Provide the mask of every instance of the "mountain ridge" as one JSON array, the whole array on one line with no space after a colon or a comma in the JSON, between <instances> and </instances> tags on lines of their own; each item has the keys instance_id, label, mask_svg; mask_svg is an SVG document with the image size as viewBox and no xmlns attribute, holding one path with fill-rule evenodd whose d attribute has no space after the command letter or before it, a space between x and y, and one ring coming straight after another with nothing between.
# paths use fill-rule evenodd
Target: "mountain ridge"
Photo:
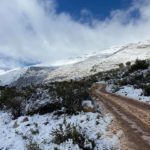
<instances>
[{"instance_id":1,"label":"mountain ridge","mask_svg":"<svg viewBox=\"0 0 150 150\"><path fill-rule=\"evenodd\" d=\"M30 83L35 83L37 84L50 82L55 81L74 79L81 78L95 73L100 71L104 71L108 70L112 68L117 68L120 63L125 63L128 61L134 62L137 59L146 59L150 58L150 42L148 39L147 41L127 44L123 46L113 47L104 51L99 52L79 57L76 58L71 60L71 61L75 63L68 64L66 59L64 65L58 65L49 67L48 65L42 66L42 64L29 67L26 67L22 69L18 69L6 72L1 75L0 76L0 85L10 85L16 86L17 84L25 84L25 81L28 81ZM23 83L19 82L24 79L25 80ZM35 82L31 82L32 79ZM70 61L68 58L68 62Z\"/></svg>"}]
</instances>

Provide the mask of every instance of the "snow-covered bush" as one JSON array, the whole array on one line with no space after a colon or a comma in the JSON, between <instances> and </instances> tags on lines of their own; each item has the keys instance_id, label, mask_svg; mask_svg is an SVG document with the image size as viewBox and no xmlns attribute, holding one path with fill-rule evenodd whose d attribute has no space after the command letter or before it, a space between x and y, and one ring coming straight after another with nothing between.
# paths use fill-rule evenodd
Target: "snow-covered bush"
<instances>
[{"instance_id":1,"label":"snow-covered bush","mask_svg":"<svg viewBox=\"0 0 150 150\"><path fill-rule=\"evenodd\" d=\"M93 104L92 105L92 101L88 100L86 100L82 102L83 111L86 112L95 112L95 108Z\"/></svg>"},{"instance_id":2,"label":"snow-covered bush","mask_svg":"<svg viewBox=\"0 0 150 150\"><path fill-rule=\"evenodd\" d=\"M42 150L37 142L33 141L33 139L31 137L29 140L28 138L28 143L26 145L26 150Z\"/></svg>"},{"instance_id":3,"label":"snow-covered bush","mask_svg":"<svg viewBox=\"0 0 150 150\"><path fill-rule=\"evenodd\" d=\"M59 127L55 129L53 129L52 133L53 139L53 143L60 145L61 144L68 141L68 140L72 140L72 141L74 145L78 145L79 147L80 148L84 150L93 150L95 146L95 145L94 141L91 140L86 137L85 134L80 131L80 127L76 125L70 123L66 123L66 121L64 121L64 124L59 124Z\"/></svg>"},{"instance_id":4,"label":"snow-covered bush","mask_svg":"<svg viewBox=\"0 0 150 150\"><path fill-rule=\"evenodd\" d=\"M21 89L17 89L13 87L3 87L3 90L1 87L0 100L0 109L3 110L11 111L13 118L16 118L22 115L32 115L37 113L42 114L49 113L47 112L52 112L58 110L60 110L62 106L62 101L56 98L52 99L51 96L48 92L49 91L44 89L46 88L36 87L25 87Z\"/></svg>"},{"instance_id":5,"label":"snow-covered bush","mask_svg":"<svg viewBox=\"0 0 150 150\"><path fill-rule=\"evenodd\" d=\"M49 85L45 85L29 86L20 88L6 87L1 88L0 99L0 108L2 109L11 110L13 116L16 118L22 115L33 115L37 113L42 114L60 110L63 106L66 109L65 113L71 114L75 114L83 110L82 105L82 101L90 98L88 91L89 86L90 87L93 80L89 80L89 77L88 79L84 79L77 81L72 81L74 80L59 82L49 83Z\"/></svg>"},{"instance_id":6,"label":"snow-covered bush","mask_svg":"<svg viewBox=\"0 0 150 150\"><path fill-rule=\"evenodd\" d=\"M82 103L83 100L90 99L90 96L88 92L88 89L91 85L89 80L83 80L85 79L79 81L75 81L71 80L72 81L55 82L52 87L51 85L50 87L50 93L52 92L58 99L62 99L62 104L64 108L65 106L66 112L66 113L71 114L75 114L83 110ZM54 91L56 92L53 92Z\"/></svg>"}]
</instances>

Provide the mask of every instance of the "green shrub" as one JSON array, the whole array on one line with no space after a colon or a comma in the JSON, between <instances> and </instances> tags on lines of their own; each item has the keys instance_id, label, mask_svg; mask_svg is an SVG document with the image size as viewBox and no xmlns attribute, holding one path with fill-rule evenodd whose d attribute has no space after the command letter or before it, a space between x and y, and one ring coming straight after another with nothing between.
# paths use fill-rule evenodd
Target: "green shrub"
<instances>
[{"instance_id":1,"label":"green shrub","mask_svg":"<svg viewBox=\"0 0 150 150\"><path fill-rule=\"evenodd\" d=\"M86 150L93 150L95 146L95 145L94 141L88 139L85 135L86 134L81 133L78 129L78 127L72 124L68 123L69 124L65 123L64 124L60 124L58 129L53 129L52 133L53 137L53 138L52 142L59 145L60 144L69 140L70 138L73 142L73 144L77 144L81 149ZM87 143L91 146L87 147L86 147L85 143Z\"/></svg>"},{"instance_id":2,"label":"green shrub","mask_svg":"<svg viewBox=\"0 0 150 150\"><path fill-rule=\"evenodd\" d=\"M145 83L150 83L150 71L145 77L144 79Z\"/></svg>"},{"instance_id":3,"label":"green shrub","mask_svg":"<svg viewBox=\"0 0 150 150\"><path fill-rule=\"evenodd\" d=\"M37 129L31 129L30 131L32 135L35 135L39 134L39 130Z\"/></svg>"},{"instance_id":4,"label":"green shrub","mask_svg":"<svg viewBox=\"0 0 150 150\"><path fill-rule=\"evenodd\" d=\"M122 63L118 64L118 65L120 69L124 68L124 64Z\"/></svg>"},{"instance_id":5,"label":"green shrub","mask_svg":"<svg viewBox=\"0 0 150 150\"><path fill-rule=\"evenodd\" d=\"M26 150L42 150L37 142L36 142L31 139L30 138L27 145L26 143Z\"/></svg>"},{"instance_id":6,"label":"green shrub","mask_svg":"<svg viewBox=\"0 0 150 150\"><path fill-rule=\"evenodd\" d=\"M131 62L129 60L127 63L126 61L126 66L129 67L131 66Z\"/></svg>"},{"instance_id":7,"label":"green shrub","mask_svg":"<svg viewBox=\"0 0 150 150\"><path fill-rule=\"evenodd\" d=\"M125 78L120 80L119 79L118 83L120 86L124 86L128 84L127 79Z\"/></svg>"},{"instance_id":8,"label":"green shrub","mask_svg":"<svg viewBox=\"0 0 150 150\"><path fill-rule=\"evenodd\" d=\"M146 96L150 96L150 83L149 85L145 85L144 88L144 95Z\"/></svg>"},{"instance_id":9,"label":"green shrub","mask_svg":"<svg viewBox=\"0 0 150 150\"><path fill-rule=\"evenodd\" d=\"M62 99L62 106L66 108L66 112L70 114L75 114L79 111L82 111L82 101L90 98L88 91L88 89L90 86L91 81L87 80L89 81L84 80L76 81L70 80L72 81L55 82L53 86L50 86L49 90L50 94L52 93L55 98L58 97L56 98Z\"/></svg>"},{"instance_id":10,"label":"green shrub","mask_svg":"<svg viewBox=\"0 0 150 150\"><path fill-rule=\"evenodd\" d=\"M17 92L16 88L12 88L6 87L2 90L1 89L0 100L0 109L4 109L11 110L12 114L14 118L14 119L20 116L21 115L22 103L23 98L21 93Z\"/></svg>"},{"instance_id":11,"label":"green shrub","mask_svg":"<svg viewBox=\"0 0 150 150\"><path fill-rule=\"evenodd\" d=\"M130 69L128 70L131 72L141 69L142 70L146 69L150 66L149 65L146 60L139 60L137 59L135 63L136 64L131 65Z\"/></svg>"}]
</instances>

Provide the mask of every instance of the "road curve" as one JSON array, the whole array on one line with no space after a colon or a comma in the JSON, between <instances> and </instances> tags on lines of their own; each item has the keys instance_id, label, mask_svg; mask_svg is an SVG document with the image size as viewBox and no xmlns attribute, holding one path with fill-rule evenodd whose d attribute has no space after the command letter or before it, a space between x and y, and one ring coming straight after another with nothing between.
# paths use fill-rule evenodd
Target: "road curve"
<instances>
[{"instance_id":1,"label":"road curve","mask_svg":"<svg viewBox=\"0 0 150 150\"><path fill-rule=\"evenodd\" d=\"M130 149L135 150L150 150L150 105L148 104L142 103L132 99L110 93L105 90L106 86L106 85L96 83L98 84L94 84L91 88L91 95L104 103L104 104L108 109L116 118L117 120L120 124L123 131L124 131L125 135L130 142L131 143L130 148ZM124 150L124 148L121 149Z\"/></svg>"}]
</instances>

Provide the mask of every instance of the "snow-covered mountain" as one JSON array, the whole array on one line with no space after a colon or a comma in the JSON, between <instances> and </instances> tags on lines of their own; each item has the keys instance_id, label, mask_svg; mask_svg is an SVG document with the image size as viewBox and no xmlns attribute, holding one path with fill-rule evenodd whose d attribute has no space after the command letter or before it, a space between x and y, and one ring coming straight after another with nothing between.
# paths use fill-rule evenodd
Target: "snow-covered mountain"
<instances>
[{"instance_id":1,"label":"snow-covered mountain","mask_svg":"<svg viewBox=\"0 0 150 150\"><path fill-rule=\"evenodd\" d=\"M111 48L92 55L84 60L74 64L62 66L57 68L57 69L49 74L46 80L47 81L61 78L66 79L82 77L95 73L95 72L92 72L92 68L94 68L96 72L100 71L103 71L118 67L118 64L122 63L126 63L128 61L134 61L138 58L139 59L146 59L150 58L150 41L144 41L146 42L141 42L134 44L129 44L124 46L114 47Z\"/></svg>"},{"instance_id":2,"label":"snow-covered mountain","mask_svg":"<svg viewBox=\"0 0 150 150\"><path fill-rule=\"evenodd\" d=\"M13 70L12 70L4 72L5 71L1 71L0 78L0 85L7 85L15 81L19 78L24 75L24 74L27 70L27 68L22 68L24 69L18 68Z\"/></svg>"},{"instance_id":3,"label":"snow-covered mountain","mask_svg":"<svg viewBox=\"0 0 150 150\"><path fill-rule=\"evenodd\" d=\"M118 64L127 62L128 61L134 61L138 58L139 59L146 59L150 58L150 41L144 41L146 42L133 43L122 46L113 47L109 49L83 56L72 59L74 58L72 58L60 61L54 64L53 63L54 67L47 67L50 65L46 63L45 64L37 65L34 67L25 68L21 69L17 69L10 71L7 72L0 75L0 84L2 85L6 85L12 83L12 85L19 85L24 84L28 85L28 83L35 83L48 82L56 80L72 79L77 78L83 77L94 73L99 71L103 71L118 67Z\"/></svg>"}]
</instances>

